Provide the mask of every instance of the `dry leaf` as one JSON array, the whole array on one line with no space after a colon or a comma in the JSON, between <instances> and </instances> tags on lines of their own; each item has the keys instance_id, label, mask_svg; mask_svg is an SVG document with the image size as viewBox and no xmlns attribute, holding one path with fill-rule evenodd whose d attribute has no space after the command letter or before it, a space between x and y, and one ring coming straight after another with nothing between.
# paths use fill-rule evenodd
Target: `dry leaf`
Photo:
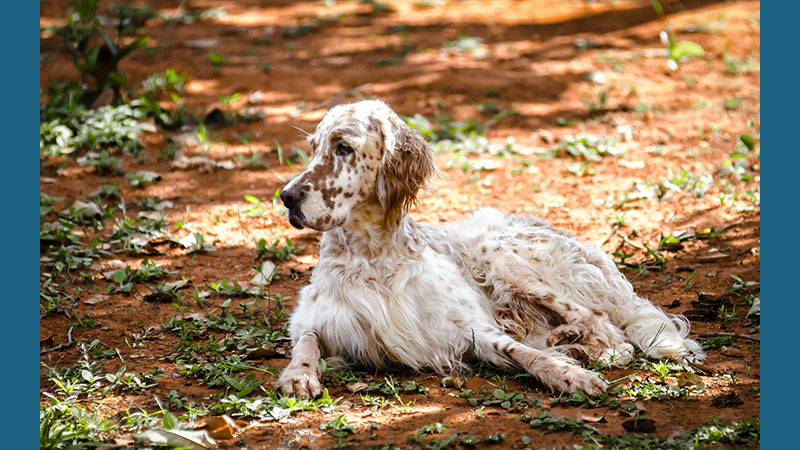
<instances>
[{"instance_id":1,"label":"dry leaf","mask_svg":"<svg viewBox=\"0 0 800 450\"><path fill-rule=\"evenodd\" d=\"M452 387L457 389L461 389L465 384L465 379L459 376L447 376L441 379L441 385L444 387Z\"/></svg>"},{"instance_id":2,"label":"dry leaf","mask_svg":"<svg viewBox=\"0 0 800 450\"><path fill-rule=\"evenodd\" d=\"M354 382L346 385L345 387L350 391L354 393L367 389L369 386L367 383L359 381L360 382Z\"/></svg>"},{"instance_id":3,"label":"dry leaf","mask_svg":"<svg viewBox=\"0 0 800 450\"><path fill-rule=\"evenodd\" d=\"M104 301L108 299L109 297L105 295L96 294L84 300L83 301L84 304L89 305L95 305ZM113 275L112 273L112 277L113 279Z\"/></svg>"},{"instance_id":4,"label":"dry leaf","mask_svg":"<svg viewBox=\"0 0 800 450\"><path fill-rule=\"evenodd\" d=\"M305 255L297 258L297 262L304 264L316 264L319 262L319 258L313 255Z\"/></svg>"},{"instance_id":5,"label":"dry leaf","mask_svg":"<svg viewBox=\"0 0 800 450\"><path fill-rule=\"evenodd\" d=\"M192 233L178 239L173 239L170 241L184 248L188 248L191 247L197 243L196 236Z\"/></svg>"},{"instance_id":6,"label":"dry leaf","mask_svg":"<svg viewBox=\"0 0 800 450\"><path fill-rule=\"evenodd\" d=\"M686 372L680 374L677 379L677 385L680 387L696 386L703 387L705 386L701 378L697 375L693 373Z\"/></svg>"},{"instance_id":7,"label":"dry leaf","mask_svg":"<svg viewBox=\"0 0 800 450\"><path fill-rule=\"evenodd\" d=\"M230 171L236 167L234 161L216 161L207 157L199 156L187 157L181 152L176 152L176 155L170 166L171 170L186 170L199 169L205 172L211 171L216 168L222 168Z\"/></svg>"},{"instance_id":8,"label":"dry leaf","mask_svg":"<svg viewBox=\"0 0 800 450\"><path fill-rule=\"evenodd\" d=\"M656 431L656 424L654 420L646 418L640 418L636 419L631 419L623 422L622 425L624 429L630 432L636 432L651 433Z\"/></svg>"},{"instance_id":9,"label":"dry leaf","mask_svg":"<svg viewBox=\"0 0 800 450\"><path fill-rule=\"evenodd\" d=\"M94 203L90 202L85 202L80 200L76 200L71 208L74 208L74 210L79 211L83 218L91 218L101 216L102 212L98 206Z\"/></svg>"},{"instance_id":10,"label":"dry leaf","mask_svg":"<svg viewBox=\"0 0 800 450\"><path fill-rule=\"evenodd\" d=\"M719 349L723 355L735 358L743 358L746 354L741 350L737 348L728 346L723 346Z\"/></svg>"},{"instance_id":11,"label":"dry leaf","mask_svg":"<svg viewBox=\"0 0 800 450\"><path fill-rule=\"evenodd\" d=\"M732 391L730 393L717 396L712 399L712 405L718 408L737 406L745 403L737 393Z\"/></svg>"},{"instance_id":12,"label":"dry leaf","mask_svg":"<svg viewBox=\"0 0 800 450\"><path fill-rule=\"evenodd\" d=\"M173 302L176 298L175 294L171 292L165 292L154 292L146 295L141 299L144 301L154 303L168 303Z\"/></svg>"},{"instance_id":13,"label":"dry leaf","mask_svg":"<svg viewBox=\"0 0 800 450\"><path fill-rule=\"evenodd\" d=\"M726 253L717 253L709 255L704 255L697 257L697 261L703 263L707 263L720 261L728 258L730 255Z\"/></svg>"},{"instance_id":14,"label":"dry leaf","mask_svg":"<svg viewBox=\"0 0 800 450\"><path fill-rule=\"evenodd\" d=\"M172 447L177 447L195 450L203 450L216 449L217 445L214 439L210 437L207 431L203 430L198 431L178 430L151 429L135 436L136 441L148 445L152 444L165 445Z\"/></svg>"},{"instance_id":15,"label":"dry leaf","mask_svg":"<svg viewBox=\"0 0 800 450\"><path fill-rule=\"evenodd\" d=\"M644 161L630 161L622 159L618 161L618 164L623 167L625 167L631 169L641 169L645 167L645 165Z\"/></svg>"},{"instance_id":16,"label":"dry leaf","mask_svg":"<svg viewBox=\"0 0 800 450\"><path fill-rule=\"evenodd\" d=\"M266 286L270 284L274 276L276 267L272 262L268 261L264 261L262 265L261 270L251 279L250 284L252 286Z\"/></svg>"},{"instance_id":17,"label":"dry leaf","mask_svg":"<svg viewBox=\"0 0 800 450\"><path fill-rule=\"evenodd\" d=\"M246 360L268 359L286 356L277 349L270 343L265 343L260 347L255 348L247 349L247 353L245 357Z\"/></svg>"},{"instance_id":18,"label":"dry leaf","mask_svg":"<svg viewBox=\"0 0 800 450\"><path fill-rule=\"evenodd\" d=\"M219 39L213 38L208 38L204 39L199 39L189 40L185 41L186 46L195 48L208 49L216 48L219 44Z\"/></svg>"},{"instance_id":19,"label":"dry leaf","mask_svg":"<svg viewBox=\"0 0 800 450\"><path fill-rule=\"evenodd\" d=\"M578 419L586 422L603 423L607 422L603 414L582 413L578 415Z\"/></svg>"},{"instance_id":20,"label":"dry leaf","mask_svg":"<svg viewBox=\"0 0 800 450\"><path fill-rule=\"evenodd\" d=\"M163 287L165 290L176 291L185 287L190 283L190 280L179 280L177 281L176 281L164 283Z\"/></svg>"},{"instance_id":21,"label":"dry leaf","mask_svg":"<svg viewBox=\"0 0 800 450\"><path fill-rule=\"evenodd\" d=\"M748 311L746 315L746 319L750 317L750 316L754 314L759 314L760 316L760 297L756 297L753 301L753 303L751 307Z\"/></svg>"},{"instance_id":22,"label":"dry leaf","mask_svg":"<svg viewBox=\"0 0 800 450\"><path fill-rule=\"evenodd\" d=\"M199 322L205 321L205 314L203 313L198 312L194 312L192 313L182 314L177 317L177 319L182 320L186 320L201 321Z\"/></svg>"},{"instance_id":23,"label":"dry leaf","mask_svg":"<svg viewBox=\"0 0 800 450\"><path fill-rule=\"evenodd\" d=\"M201 428L206 429L212 438L225 440L234 438L235 433L238 428L234 420L227 415L206 418Z\"/></svg>"}]
</instances>

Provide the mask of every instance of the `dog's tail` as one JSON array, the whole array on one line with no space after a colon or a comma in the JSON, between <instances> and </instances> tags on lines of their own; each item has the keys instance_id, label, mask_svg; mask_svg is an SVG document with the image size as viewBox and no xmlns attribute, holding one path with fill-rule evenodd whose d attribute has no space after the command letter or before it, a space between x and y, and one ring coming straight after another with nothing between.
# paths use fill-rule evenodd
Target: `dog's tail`
<instances>
[{"instance_id":1,"label":"dog's tail","mask_svg":"<svg viewBox=\"0 0 800 450\"><path fill-rule=\"evenodd\" d=\"M626 337L649 357L656 358L670 358L676 360L686 360L696 362L702 362L706 356L700 345L695 340L687 338L689 331L689 322L684 316L668 314L641 297L635 296L633 307L628 313L623 327Z\"/></svg>"}]
</instances>

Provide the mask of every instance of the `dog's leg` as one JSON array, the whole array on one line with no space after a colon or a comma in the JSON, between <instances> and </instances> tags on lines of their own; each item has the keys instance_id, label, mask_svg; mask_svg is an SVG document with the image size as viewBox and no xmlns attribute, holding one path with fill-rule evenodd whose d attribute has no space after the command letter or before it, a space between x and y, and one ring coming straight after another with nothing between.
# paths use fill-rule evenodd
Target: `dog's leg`
<instances>
[{"instance_id":1,"label":"dog's leg","mask_svg":"<svg viewBox=\"0 0 800 450\"><path fill-rule=\"evenodd\" d=\"M576 364L571 359L557 353L544 352L527 346L498 331L489 330L483 333L475 333L475 347L480 357L494 364L501 366L508 366L510 362L518 365L538 380L546 387L555 392L573 392L579 389L589 394L598 394L604 392L607 388L607 384L603 378L595 372L583 368Z\"/></svg>"},{"instance_id":2,"label":"dog's leg","mask_svg":"<svg viewBox=\"0 0 800 450\"><path fill-rule=\"evenodd\" d=\"M321 372L319 365L320 352L317 335L311 331L302 336L293 348L291 362L283 371L274 386L283 390L284 394L289 396L296 395L302 397L317 397L322 393Z\"/></svg>"}]
</instances>

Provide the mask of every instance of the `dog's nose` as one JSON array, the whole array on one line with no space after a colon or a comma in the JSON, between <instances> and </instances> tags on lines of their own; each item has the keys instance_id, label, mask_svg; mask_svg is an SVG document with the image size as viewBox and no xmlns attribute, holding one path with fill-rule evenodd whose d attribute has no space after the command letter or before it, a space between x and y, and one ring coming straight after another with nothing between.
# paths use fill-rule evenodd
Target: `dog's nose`
<instances>
[{"instance_id":1,"label":"dog's nose","mask_svg":"<svg viewBox=\"0 0 800 450\"><path fill-rule=\"evenodd\" d=\"M300 206L300 203L304 200L305 196L305 191L301 189L289 189L281 192L280 197L285 206L290 210L295 209Z\"/></svg>"}]
</instances>

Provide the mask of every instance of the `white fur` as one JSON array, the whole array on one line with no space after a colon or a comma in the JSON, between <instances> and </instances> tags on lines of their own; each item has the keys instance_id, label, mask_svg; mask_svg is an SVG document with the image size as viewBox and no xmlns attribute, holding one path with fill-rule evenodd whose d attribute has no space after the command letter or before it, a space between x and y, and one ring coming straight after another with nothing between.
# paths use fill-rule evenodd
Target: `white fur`
<instances>
[{"instance_id":1,"label":"white fur","mask_svg":"<svg viewBox=\"0 0 800 450\"><path fill-rule=\"evenodd\" d=\"M305 199L290 212L303 225L323 230L319 263L314 269L310 284L301 290L298 304L291 317L289 329L295 347L292 361L276 383L288 393L318 395L322 389L312 348L321 351L322 356L380 368L396 361L416 370L431 369L444 374L465 369L463 357L471 353L498 366L518 365L554 391L602 392L607 386L599 375L580 367L570 356L580 354L609 363L623 364L632 358L633 345L653 358L703 358L699 345L688 338L688 320L679 316L669 316L636 293L608 255L539 219L528 216L505 215L494 209L481 209L462 222L436 226L416 222L404 214L395 222L386 224L389 161L404 143L400 137L414 135L383 101L364 101L332 108L310 139L315 152L309 167L286 187L285 192L305 192ZM345 138L355 151L349 156L332 155L333 135ZM324 203L319 191L335 189L352 193L346 199L336 190L339 201ZM320 167L331 168L330 176L320 177ZM413 143L402 148L412 152ZM425 144L419 151L431 152Z\"/></svg>"}]
</instances>

